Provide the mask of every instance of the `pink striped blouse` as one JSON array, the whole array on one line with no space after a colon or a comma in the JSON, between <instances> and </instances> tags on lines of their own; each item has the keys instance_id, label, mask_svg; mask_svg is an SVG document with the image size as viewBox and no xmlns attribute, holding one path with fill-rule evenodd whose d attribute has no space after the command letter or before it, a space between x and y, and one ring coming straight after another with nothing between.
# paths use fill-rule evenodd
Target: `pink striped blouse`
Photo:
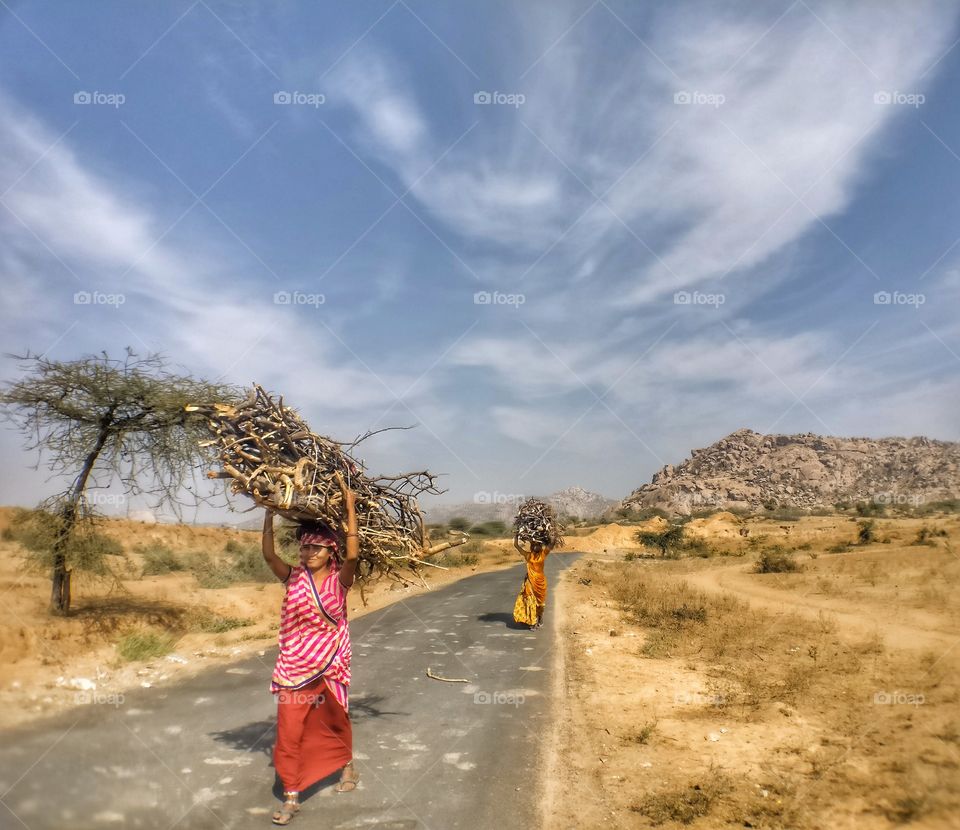
<instances>
[{"instance_id":1,"label":"pink striped blouse","mask_svg":"<svg viewBox=\"0 0 960 830\"><path fill-rule=\"evenodd\" d=\"M292 568L286 583L286 593L283 601L278 639L280 649L271 683L271 692L277 693L282 689L300 689L322 676L339 703L348 711L348 690L351 675L350 668L352 653L347 616L346 591L340 582L338 569L334 569L317 585L309 569L302 565Z\"/></svg>"}]
</instances>

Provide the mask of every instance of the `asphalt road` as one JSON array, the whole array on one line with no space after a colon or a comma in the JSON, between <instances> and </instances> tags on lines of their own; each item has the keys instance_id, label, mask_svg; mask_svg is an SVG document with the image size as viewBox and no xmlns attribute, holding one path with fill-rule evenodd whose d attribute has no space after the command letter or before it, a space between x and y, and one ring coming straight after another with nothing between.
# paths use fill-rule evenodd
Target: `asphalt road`
<instances>
[{"instance_id":1,"label":"asphalt road","mask_svg":"<svg viewBox=\"0 0 960 830\"><path fill-rule=\"evenodd\" d=\"M354 725L354 753L362 781L355 792L341 795L332 790L336 775L307 792L293 827L419 830L535 828L539 825L537 758L547 728L555 630L549 600L543 629L534 632L514 625L511 612L524 570L518 568L473 576L432 592L404 600L351 622L354 655L351 709ZM270 826L278 792L271 760L276 706L268 690L275 649L260 657L210 670L175 687L140 689L127 693L120 704L107 698L33 725L0 733L0 828L147 828L213 830ZM553 580L575 557L563 553L547 559L548 580ZM466 678L469 683L446 683L426 677L427 668L446 678Z\"/></svg>"}]
</instances>

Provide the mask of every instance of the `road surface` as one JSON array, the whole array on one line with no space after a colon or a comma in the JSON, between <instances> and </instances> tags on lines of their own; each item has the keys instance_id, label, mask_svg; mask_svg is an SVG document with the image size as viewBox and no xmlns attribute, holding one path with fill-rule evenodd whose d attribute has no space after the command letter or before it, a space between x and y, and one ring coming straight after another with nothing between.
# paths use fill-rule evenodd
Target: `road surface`
<instances>
[{"instance_id":1,"label":"road surface","mask_svg":"<svg viewBox=\"0 0 960 830\"><path fill-rule=\"evenodd\" d=\"M548 731L554 628L549 602L544 627L537 632L514 626L511 609L523 575L523 567L472 576L430 593L404 600L351 622L354 655L351 712L354 723L354 753L362 782L353 794L336 794L331 779L308 791L293 827L424 830L533 828L539 826L537 756ZM108 697L39 723L0 733L0 828L161 828L169 830L269 827L278 792L271 760L276 706L268 690L275 649L265 655L208 671L175 687L131 690L119 704ZM576 557L556 553L547 560L548 579L553 581ZM426 677L427 667L442 677L467 679L468 683L446 683Z\"/></svg>"}]
</instances>

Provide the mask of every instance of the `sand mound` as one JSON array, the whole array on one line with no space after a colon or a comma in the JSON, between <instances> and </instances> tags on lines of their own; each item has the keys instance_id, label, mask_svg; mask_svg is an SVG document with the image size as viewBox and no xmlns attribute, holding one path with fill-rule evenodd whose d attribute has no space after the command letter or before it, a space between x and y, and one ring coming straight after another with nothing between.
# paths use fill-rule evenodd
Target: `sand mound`
<instances>
[{"instance_id":1,"label":"sand mound","mask_svg":"<svg viewBox=\"0 0 960 830\"><path fill-rule=\"evenodd\" d=\"M635 538L638 531L643 530L657 531L668 524L660 516L639 525L625 527L615 523L603 526L586 536L569 538L567 547L572 550L594 553L601 552L611 552L617 550L636 549L641 547Z\"/></svg>"},{"instance_id":2,"label":"sand mound","mask_svg":"<svg viewBox=\"0 0 960 830\"><path fill-rule=\"evenodd\" d=\"M692 537L704 539L726 539L739 537L739 529L742 522L740 518L730 512L724 511L705 518L692 520L685 525L685 532Z\"/></svg>"}]
</instances>

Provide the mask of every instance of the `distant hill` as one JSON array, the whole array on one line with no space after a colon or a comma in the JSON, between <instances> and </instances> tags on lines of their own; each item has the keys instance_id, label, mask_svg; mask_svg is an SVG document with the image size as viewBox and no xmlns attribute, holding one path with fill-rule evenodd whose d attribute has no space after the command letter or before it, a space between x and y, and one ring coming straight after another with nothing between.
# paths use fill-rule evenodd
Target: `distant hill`
<instances>
[{"instance_id":1,"label":"distant hill","mask_svg":"<svg viewBox=\"0 0 960 830\"><path fill-rule=\"evenodd\" d=\"M757 508L767 504L805 508L833 505L840 502L874 501L880 503L917 505L960 497L960 443L921 438L836 438L807 433L795 435L764 435L742 428L704 449L693 450L689 458L677 466L667 465L654 475L650 484L643 485L623 500L622 507L637 509L655 507L682 514L711 507Z\"/></svg>"},{"instance_id":2,"label":"distant hill","mask_svg":"<svg viewBox=\"0 0 960 830\"><path fill-rule=\"evenodd\" d=\"M478 496L476 501L449 505L430 505L425 508L425 518L429 524L443 524L456 517L464 517L475 523L498 520L511 523L520 504L527 497L495 493L486 493ZM573 486L556 492L544 498L561 515L579 519L599 517L618 502L577 486Z\"/></svg>"}]
</instances>

